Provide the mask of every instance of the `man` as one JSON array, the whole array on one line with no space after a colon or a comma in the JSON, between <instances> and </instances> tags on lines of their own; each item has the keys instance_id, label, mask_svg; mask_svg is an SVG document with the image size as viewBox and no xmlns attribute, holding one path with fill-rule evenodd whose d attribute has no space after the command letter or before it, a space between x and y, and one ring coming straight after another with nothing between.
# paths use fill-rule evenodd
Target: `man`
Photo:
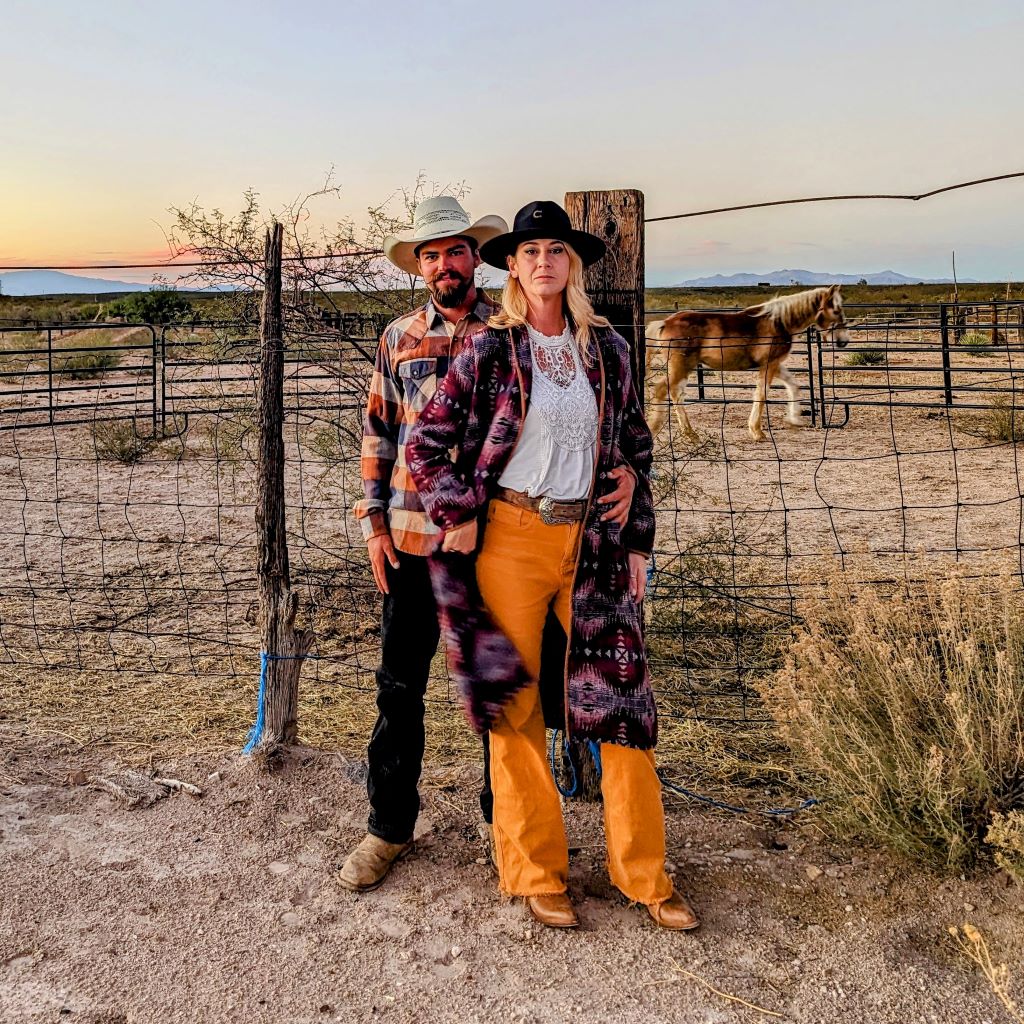
<instances>
[{"instance_id":1,"label":"man","mask_svg":"<svg viewBox=\"0 0 1024 1024\"><path fill-rule=\"evenodd\" d=\"M381 884L393 864L410 850L419 807L418 785L424 748L424 701L430 665L439 644L439 623L426 560L438 545L439 532L423 510L407 467L405 447L409 433L467 338L484 328L496 305L475 285L475 270L480 264L479 245L509 230L500 216L485 216L473 223L454 197L438 196L417 205L412 232L385 239L384 254L399 269L422 277L431 298L422 306L394 320L384 330L375 361L364 424L361 467L365 495L354 509L367 541L374 580L384 597L381 632L381 663L376 675L378 717L369 741L367 786L370 808L366 835L347 858L338 877L341 884L355 891L369 891ZM621 466L610 473L618 486L600 500L611 506L603 518L624 521L629 511L635 477ZM484 818L490 824L491 804L486 737L484 743L484 784L479 798Z\"/></svg>"},{"instance_id":2,"label":"man","mask_svg":"<svg viewBox=\"0 0 1024 1024\"><path fill-rule=\"evenodd\" d=\"M420 799L417 791L424 746L424 699L430 666L439 642L439 623L426 560L437 545L438 531L423 510L406 467L405 446L409 432L468 335L483 329L495 306L474 284L480 244L508 230L500 216L486 216L473 223L454 197L440 196L423 201L416 207L412 232L385 240L385 256L400 269L422 277L431 298L424 305L394 320L383 332L373 371L364 426L361 467L365 497L357 503L355 512L367 541L374 580L384 597L381 631L381 663L376 676L378 717L369 742L367 787L370 806L367 834L344 863L338 881L357 892L374 889L383 881L392 864L410 849ZM486 821L490 819L490 793L486 770L481 805Z\"/></svg>"}]
</instances>

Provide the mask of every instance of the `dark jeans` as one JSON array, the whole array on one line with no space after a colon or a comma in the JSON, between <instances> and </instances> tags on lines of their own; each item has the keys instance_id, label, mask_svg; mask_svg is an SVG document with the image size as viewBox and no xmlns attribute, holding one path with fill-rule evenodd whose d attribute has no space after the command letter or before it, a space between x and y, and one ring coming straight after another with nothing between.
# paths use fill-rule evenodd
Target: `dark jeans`
<instances>
[{"instance_id":1,"label":"dark jeans","mask_svg":"<svg viewBox=\"0 0 1024 1024\"><path fill-rule=\"evenodd\" d=\"M368 832L390 843L404 843L412 837L420 805L418 788L424 750L424 702L431 661L438 648L440 633L436 605L428 573L427 559L398 552L399 569L385 565L390 593L384 596L381 635L381 663L376 675L378 718L369 741L367 787L370 806ZM489 775L489 746L484 736L484 779L479 801L485 821L491 823L493 803Z\"/></svg>"}]
</instances>

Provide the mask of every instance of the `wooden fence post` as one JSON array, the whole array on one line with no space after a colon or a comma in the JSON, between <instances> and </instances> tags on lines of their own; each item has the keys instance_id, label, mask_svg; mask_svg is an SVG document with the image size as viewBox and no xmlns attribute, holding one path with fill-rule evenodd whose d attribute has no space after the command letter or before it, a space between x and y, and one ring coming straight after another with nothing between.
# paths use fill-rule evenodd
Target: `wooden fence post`
<instances>
[{"instance_id":1,"label":"wooden fence post","mask_svg":"<svg viewBox=\"0 0 1024 1024\"><path fill-rule=\"evenodd\" d=\"M574 227L595 234L606 243L607 251L603 259L585 271L585 286L597 313L607 317L615 328L629 342L633 377L638 397L644 403L645 342L644 241L644 194L637 189L565 193L564 205ZM562 755L563 774L576 776L575 798L584 801L600 800L600 778L591 745L571 738Z\"/></svg>"},{"instance_id":2,"label":"wooden fence post","mask_svg":"<svg viewBox=\"0 0 1024 1024\"><path fill-rule=\"evenodd\" d=\"M586 287L597 312L608 317L617 330L630 343L633 373L638 395L644 402L645 343L644 339L645 273L644 244L644 193L633 189L602 191L570 192L565 194L565 207L575 228L593 233L604 240L609 250L603 259L585 271Z\"/></svg>"},{"instance_id":3,"label":"wooden fence post","mask_svg":"<svg viewBox=\"0 0 1024 1024\"><path fill-rule=\"evenodd\" d=\"M312 645L313 635L307 630L295 630L294 623L298 605L298 594L291 590L286 532L283 434L284 400L283 392L284 348L281 303L283 226L275 222L265 241L265 280L260 322L260 359L256 406L258 446L257 461L256 531L257 535L257 578L261 656L261 681L257 722L245 751L269 758L296 740L298 684L302 661Z\"/></svg>"}]
</instances>

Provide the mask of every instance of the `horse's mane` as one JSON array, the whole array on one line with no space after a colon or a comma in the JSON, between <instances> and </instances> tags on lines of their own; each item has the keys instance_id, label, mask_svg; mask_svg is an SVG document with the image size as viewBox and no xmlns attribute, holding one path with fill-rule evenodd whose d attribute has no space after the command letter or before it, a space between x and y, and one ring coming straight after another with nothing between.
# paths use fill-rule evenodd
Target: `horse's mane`
<instances>
[{"instance_id":1,"label":"horse's mane","mask_svg":"<svg viewBox=\"0 0 1024 1024\"><path fill-rule=\"evenodd\" d=\"M754 317L767 316L789 333L806 325L816 315L822 297L828 290L828 286L811 289L785 296L777 296L760 304L746 308L744 312Z\"/></svg>"}]
</instances>

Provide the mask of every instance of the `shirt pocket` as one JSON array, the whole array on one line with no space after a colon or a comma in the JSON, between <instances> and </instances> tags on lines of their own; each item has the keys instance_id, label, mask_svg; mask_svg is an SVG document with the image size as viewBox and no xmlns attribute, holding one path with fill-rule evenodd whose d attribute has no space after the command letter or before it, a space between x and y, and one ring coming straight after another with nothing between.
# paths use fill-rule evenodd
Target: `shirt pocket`
<instances>
[{"instance_id":1,"label":"shirt pocket","mask_svg":"<svg viewBox=\"0 0 1024 1024\"><path fill-rule=\"evenodd\" d=\"M433 396L437 387L437 368L438 360L434 358L406 359L398 365L398 375L401 381L406 405L417 413L421 412Z\"/></svg>"}]
</instances>

